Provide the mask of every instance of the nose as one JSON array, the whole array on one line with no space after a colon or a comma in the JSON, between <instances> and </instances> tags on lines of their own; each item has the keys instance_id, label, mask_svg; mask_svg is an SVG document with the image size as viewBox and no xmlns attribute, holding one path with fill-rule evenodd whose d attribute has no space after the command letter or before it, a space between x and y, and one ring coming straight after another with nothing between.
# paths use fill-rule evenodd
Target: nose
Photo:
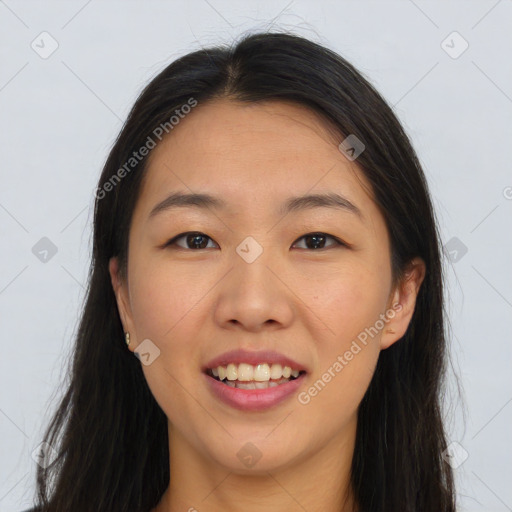
<instances>
[{"instance_id":1,"label":"nose","mask_svg":"<svg viewBox=\"0 0 512 512\"><path fill-rule=\"evenodd\" d=\"M283 272L279 268L269 251L265 251L254 261L249 263L235 253L233 259L233 267L219 284L217 291L218 295L214 308L214 314L216 323L224 328L237 329L253 332L259 332L263 330L278 330L291 325L294 315L293 299L294 294L289 287Z\"/></svg>"}]
</instances>

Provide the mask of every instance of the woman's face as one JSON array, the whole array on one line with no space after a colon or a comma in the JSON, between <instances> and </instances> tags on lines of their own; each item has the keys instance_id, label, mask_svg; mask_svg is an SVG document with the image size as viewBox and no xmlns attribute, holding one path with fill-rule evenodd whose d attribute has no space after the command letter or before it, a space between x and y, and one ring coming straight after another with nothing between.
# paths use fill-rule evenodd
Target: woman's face
<instances>
[{"instance_id":1,"label":"woman's face","mask_svg":"<svg viewBox=\"0 0 512 512\"><path fill-rule=\"evenodd\" d=\"M392 290L389 238L383 217L368 193L369 186L357 165L342 154L334 137L327 132L322 121L308 109L286 103L239 104L225 99L198 106L152 152L132 221L129 243L127 283L119 279L115 258L110 267L124 329L131 334L130 350L140 345L142 367L152 393L169 419L170 438L184 453L193 453L205 462L241 473L291 467L326 449L350 450L354 438L357 408L369 384L381 349L386 348L405 333L422 275L408 288ZM201 194L213 197L212 202L187 201L164 202L170 195ZM225 366L231 385L221 382L209 374L212 366L221 377ZM297 380L278 380L289 365ZM327 194L339 197L337 201L325 198ZM320 196L309 200L299 199L309 195ZM195 235L176 237L192 231Z\"/></svg>"}]
</instances>

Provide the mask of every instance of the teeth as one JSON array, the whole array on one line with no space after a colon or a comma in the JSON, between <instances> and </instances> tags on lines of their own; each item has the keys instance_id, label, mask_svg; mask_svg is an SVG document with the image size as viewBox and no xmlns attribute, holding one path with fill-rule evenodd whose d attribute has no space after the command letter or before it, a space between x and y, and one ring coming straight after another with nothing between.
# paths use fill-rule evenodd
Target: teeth
<instances>
[{"instance_id":1,"label":"teeth","mask_svg":"<svg viewBox=\"0 0 512 512\"><path fill-rule=\"evenodd\" d=\"M271 381L276 381L280 379L290 379L290 377L297 378L300 374L299 370L277 364L261 363L257 365L253 365L245 363L241 363L237 365L230 362L227 366L220 366L211 369L212 375L222 381L227 380L226 382L237 382L237 384L241 382L251 383L270 383L271 387L276 384ZM256 388L252 387L245 387L242 389L263 389L263 386L256 385Z\"/></svg>"},{"instance_id":2,"label":"teeth","mask_svg":"<svg viewBox=\"0 0 512 512\"><path fill-rule=\"evenodd\" d=\"M228 364L227 368L226 369L226 376L228 380L232 381L237 380L238 376L238 371L237 367L233 364ZM244 379L239 379L242 380Z\"/></svg>"},{"instance_id":3,"label":"teeth","mask_svg":"<svg viewBox=\"0 0 512 512\"><path fill-rule=\"evenodd\" d=\"M238 380L240 381L244 381L248 382L253 380L254 369L252 365L241 363L238 367ZM231 364L227 366L231 366Z\"/></svg>"},{"instance_id":4,"label":"teeth","mask_svg":"<svg viewBox=\"0 0 512 512\"><path fill-rule=\"evenodd\" d=\"M261 382L268 381L270 378L270 368L268 364L264 363L265 364L258 364L255 368L253 376L254 380L257 381Z\"/></svg>"},{"instance_id":5,"label":"teeth","mask_svg":"<svg viewBox=\"0 0 512 512\"><path fill-rule=\"evenodd\" d=\"M236 386L237 387L240 389L255 389L255 383L253 382L241 382L239 380Z\"/></svg>"},{"instance_id":6,"label":"teeth","mask_svg":"<svg viewBox=\"0 0 512 512\"><path fill-rule=\"evenodd\" d=\"M282 377L282 366L279 364L273 364L271 368L270 369L270 378L273 379L278 379Z\"/></svg>"},{"instance_id":7,"label":"teeth","mask_svg":"<svg viewBox=\"0 0 512 512\"><path fill-rule=\"evenodd\" d=\"M276 381L271 381L259 382L255 381L247 382L243 382L238 380L234 381L224 380L222 383L234 388L249 390L260 389L266 389L270 387L275 387L281 384L289 382L289 379L283 378Z\"/></svg>"}]
</instances>

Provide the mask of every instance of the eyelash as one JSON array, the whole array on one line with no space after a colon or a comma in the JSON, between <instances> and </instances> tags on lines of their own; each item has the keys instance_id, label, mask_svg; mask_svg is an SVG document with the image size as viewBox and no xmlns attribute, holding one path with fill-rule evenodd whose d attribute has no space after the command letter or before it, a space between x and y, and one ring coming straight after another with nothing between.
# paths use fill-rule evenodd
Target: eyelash
<instances>
[{"instance_id":1,"label":"eyelash","mask_svg":"<svg viewBox=\"0 0 512 512\"><path fill-rule=\"evenodd\" d=\"M325 247L318 249L300 248L304 250L315 251L321 251L326 250L331 248L344 247L348 247L348 245L338 238L323 232L312 232L304 235L297 239L294 243L295 245L298 241L307 237L320 236L332 239L336 244L330 247ZM197 251L202 250L207 248L192 249L187 247L182 247L177 245L177 241L189 235L201 236L210 240L213 241L213 239L201 232L192 231L182 233L176 236L167 242L164 247L169 247L176 246L180 249L187 251Z\"/></svg>"}]
</instances>

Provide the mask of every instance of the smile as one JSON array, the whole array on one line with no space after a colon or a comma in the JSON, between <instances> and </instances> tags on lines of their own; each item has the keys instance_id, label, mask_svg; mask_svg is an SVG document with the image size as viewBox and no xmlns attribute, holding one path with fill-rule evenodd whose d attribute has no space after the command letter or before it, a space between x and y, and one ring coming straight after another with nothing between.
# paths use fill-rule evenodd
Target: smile
<instances>
[{"instance_id":1,"label":"smile","mask_svg":"<svg viewBox=\"0 0 512 512\"><path fill-rule=\"evenodd\" d=\"M248 390L265 389L272 387L276 387L296 379L304 372L297 369L293 369L289 366L285 366L278 364L261 363L254 365L246 363L234 364L236 363L230 363L225 366L221 365L216 367L207 369L207 374L218 381L230 387L235 388Z\"/></svg>"}]
</instances>

